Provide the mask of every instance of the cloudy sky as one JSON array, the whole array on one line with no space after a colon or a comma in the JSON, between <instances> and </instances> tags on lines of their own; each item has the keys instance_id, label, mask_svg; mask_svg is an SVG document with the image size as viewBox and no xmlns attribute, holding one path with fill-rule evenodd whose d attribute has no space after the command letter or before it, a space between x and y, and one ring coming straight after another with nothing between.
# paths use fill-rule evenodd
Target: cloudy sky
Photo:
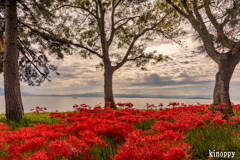
<instances>
[{"instance_id":1,"label":"cloudy sky","mask_svg":"<svg viewBox=\"0 0 240 160\"><path fill-rule=\"evenodd\" d=\"M153 66L149 66L147 71L142 71L136 67L129 68L124 66L114 73L113 84L113 89L115 94L149 94L154 95L158 94L170 96L182 95L203 96L212 96L214 84L215 75L217 71L217 64L214 62L204 54L195 53L192 51L197 51L196 47L199 46L199 42L192 42L193 29L189 26L185 26L187 34L181 38L184 48L174 43L174 45L165 40L158 39L148 44L147 51L157 50L158 53L165 55L169 55L174 60L169 62L159 63ZM103 92L103 71L96 70L95 65L99 63L100 59L96 57L92 57L95 59L82 59L79 55L75 54L73 55L65 56L64 60L56 60L52 57L52 64L58 65L58 72L62 75L58 76L54 74L51 75L52 82L45 81L41 86L30 86L26 83L21 82L21 92L28 92L34 94L77 94L95 92ZM238 65L232 77L230 88L230 94L233 99L240 99L239 91L240 89L240 83L238 81L240 65ZM3 87L3 75L0 75L0 87Z\"/></svg>"}]
</instances>

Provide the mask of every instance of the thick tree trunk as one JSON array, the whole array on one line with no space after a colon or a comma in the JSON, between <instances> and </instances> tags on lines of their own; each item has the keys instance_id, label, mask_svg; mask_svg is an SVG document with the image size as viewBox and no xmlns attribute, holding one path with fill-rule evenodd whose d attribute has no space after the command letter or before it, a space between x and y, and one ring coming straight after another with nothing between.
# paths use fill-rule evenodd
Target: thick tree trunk
<instances>
[{"instance_id":1,"label":"thick tree trunk","mask_svg":"<svg viewBox=\"0 0 240 160\"><path fill-rule=\"evenodd\" d=\"M112 81L113 73L110 61L106 61L104 64L105 69L104 76L104 86L105 102L105 106L107 107L110 105L106 102L111 102L111 103L110 107L112 108L116 108L113 95Z\"/></svg>"},{"instance_id":2,"label":"thick tree trunk","mask_svg":"<svg viewBox=\"0 0 240 160\"><path fill-rule=\"evenodd\" d=\"M12 120L16 120L18 121L22 119L24 115L23 105L22 102L20 90L19 72L18 59L17 38L17 29L18 25L17 12L16 0L7 0L6 3L6 20L5 39L4 63L3 61L4 68L4 91L5 95L6 113L6 118Z\"/></svg>"},{"instance_id":3,"label":"thick tree trunk","mask_svg":"<svg viewBox=\"0 0 240 160\"><path fill-rule=\"evenodd\" d=\"M234 111L232 110L232 106L230 101L229 90L229 86L231 78L235 68L239 61L235 58L226 58L228 59L221 60L221 62L217 65L219 66L219 70L216 75L215 87L214 90L213 100L213 104L212 108L216 109L218 109L214 107L218 105L221 103L225 103L226 105L229 109L225 111ZM232 115L234 115L233 112L232 113ZM221 111L223 111L222 109Z\"/></svg>"}]
</instances>

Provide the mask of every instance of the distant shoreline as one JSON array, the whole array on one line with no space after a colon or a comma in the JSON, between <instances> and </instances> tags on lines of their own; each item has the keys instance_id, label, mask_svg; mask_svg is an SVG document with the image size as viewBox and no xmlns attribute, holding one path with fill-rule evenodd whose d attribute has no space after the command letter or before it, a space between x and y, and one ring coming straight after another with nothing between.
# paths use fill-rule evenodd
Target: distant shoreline
<instances>
[{"instance_id":1,"label":"distant shoreline","mask_svg":"<svg viewBox=\"0 0 240 160\"><path fill-rule=\"evenodd\" d=\"M213 100L212 98L198 97L135 97L116 96L114 94L114 98L142 98L146 99L144 98L160 99L200 99ZM89 97L87 98L104 98L104 96L79 96L63 95L22 95L22 97L30 97L28 96L35 97L39 96L42 97L71 97L76 99L77 98L85 97L85 98ZM232 98L230 99L233 100L240 100L240 99ZM4 96L5 95L0 95L0 96Z\"/></svg>"},{"instance_id":2,"label":"distant shoreline","mask_svg":"<svg viewBox=\"0 0 240 160\"><path fill-rule=\"evenodd\" d=\"M158 99L156 98L169 99L211 99L213 98L197 97L159 97L143 96L120 96L116 95L116 97L114 94L114 98L151 98ZM22 97L27 97L32 96L37 97L35 96L46 97L66 97L79 98L84 97L95 98L93 97L100 98L104 98L104 96L80 96L64 95L22 95ZM5 95L0 95L3 96Z\"/></svg>"}]
</instances>

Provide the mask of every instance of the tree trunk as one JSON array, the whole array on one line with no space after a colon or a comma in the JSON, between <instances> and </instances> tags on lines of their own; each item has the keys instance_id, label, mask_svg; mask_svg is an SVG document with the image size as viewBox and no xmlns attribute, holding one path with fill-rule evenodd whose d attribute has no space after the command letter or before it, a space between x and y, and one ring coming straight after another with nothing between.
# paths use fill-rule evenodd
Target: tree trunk
<instances>
[{"instance_id":1,"label":"tree trunk","mask_svg":"<svg viewBox=\"0 0 240 160\"><path fill-rule=\"evenodd\" d=\"M23 118L24 114L23 106L21 97L20 88L19 73L18 58L17 37L17 30L18 26L17 11L16 0L7 0L6 3L6 20L5 39L4 63L3 61L4 68L4 91L5 95L6 113L6 117L7 119L19 121Z\"/></svg>"},{"instance_id":2,"label":"tree trunk","mask_svg":"<svg viewBox=\"0 0 240 160\"><path fill-rule=\"evenodd\" d=\"M105 67L104 78L104 86L105 102L105 106L107 107L110 105L106 102L111 102L110 107L112 108L116 108L113 95L112 82L113 73L111 65L111 62L107 60L105 60L104 67Z\"/></svg>"},{"instance_id":3,"label":"tree trunk","mask_svg":"<svg viewBox=\"0 0 240 160\"><path fill-rule=\"evenodd\" d=\"M219 70L216 75L216 78L214 91L213 100L213 104L212 108L217 109L215 106L220 104L221 103L225 103L228 108L227 111L233 111L232 109L232 106L230 101L229 90L229 86L231 78L235 68L239 61L238 58L232 58L232 57L220 61L219 65L218 63L219 69ZM234 115L234 113L233 112L230 114ZM222 109L221 111L223 111ZM226 114L228 114L227 112Z\"/></svg>"}]
</instances>

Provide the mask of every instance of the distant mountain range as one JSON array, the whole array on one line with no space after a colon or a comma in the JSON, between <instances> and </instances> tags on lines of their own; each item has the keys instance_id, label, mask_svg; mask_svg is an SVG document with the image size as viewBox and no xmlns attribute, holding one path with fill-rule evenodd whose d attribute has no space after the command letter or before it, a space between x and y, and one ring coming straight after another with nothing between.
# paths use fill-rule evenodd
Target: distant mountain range
<instances>
[{"instance_id":1,"label":"distant mountain range","mask_svg":"<svg viewBox=\"0 0 240 160\"><path fill-rule=\"evenodd\" d=\"M114 94L114 97L129 98L166 98L183 99L211 99L211 97L205 96L196 96L198 97L192 96L183 96L185 95L179 96L172 96L160 95L156 95L138 94ZM79 94L61 95L54 94L48 95L41 95L33 94L26 92L21 92L21 95L24 96L46 96L63 97L104 97L104 93L103 92L99 92L87 93ZM0 95L4 95L4 89L2 88L0 88Z\"/></svg>"}]
</instances>

